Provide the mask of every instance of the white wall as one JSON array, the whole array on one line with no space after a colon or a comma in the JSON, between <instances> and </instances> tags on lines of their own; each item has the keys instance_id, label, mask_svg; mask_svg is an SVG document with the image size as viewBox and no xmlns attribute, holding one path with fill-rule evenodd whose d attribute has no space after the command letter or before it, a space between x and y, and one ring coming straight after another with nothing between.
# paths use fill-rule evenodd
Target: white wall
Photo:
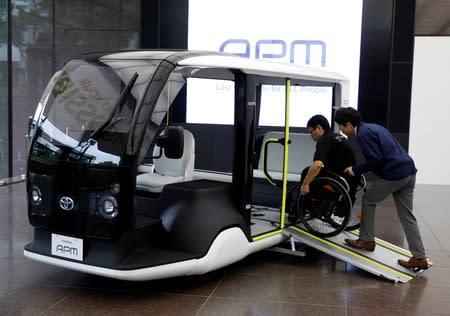
<instances>
[{"instance_id":1,"label":"white wall","mask_svg":"<svg viewBox=\"0 0 450 316\"><path fill-rule=\"evenodd\" d=\"M450 37L416 37L415 42L413 72L411 113L409 145L409 153L413 158L419 171L417 177L417 184L437 184L450 185L450 126L449 122L450 110Z\"/></svg>"}]
</instances>

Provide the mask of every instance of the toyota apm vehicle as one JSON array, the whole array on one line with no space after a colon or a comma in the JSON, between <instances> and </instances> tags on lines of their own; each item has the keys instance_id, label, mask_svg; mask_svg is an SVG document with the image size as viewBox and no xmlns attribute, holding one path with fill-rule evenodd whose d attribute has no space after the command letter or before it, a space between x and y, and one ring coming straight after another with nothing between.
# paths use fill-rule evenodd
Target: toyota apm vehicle
<instances>
[{"instance_id":1,"label":"toyota apm vehicle","mask_svg":"<svg viewBox=\"0 0 450 316\"><path fill-rule=\"evenodd\" d=\"M291 103L305 103L301 97L294 97L295 91L324 88L329 98L329 110L348 104L348 80L339 74L311 68L249 59L222 53L186 51L161 51L143 50L90 54L69 62L53 76L44 92L30 125L30 138L27 171L28 219L34 228L34 239L24 248L24 254L31 259L74 270L125 280L146 280L204 273L224 267L253 253L279 244L288 238L283 234L286 223L289 185L298 182L301 170L311 162L314 145L308 134L290 127ZM227 99L232 106L228 133L215 137L214 126L200 133L194 124L175 121L173 112L184 108L196 86L196 101L214 106L212 90L228 93L215 101ZM263 145L258 145L262 132L260 119L263 106L273 106L272 111L284 119L275 130L263 134ZM201 161L213 163L218 155L214 150L220 146L229 166L225 170L199 166ZM330 231L348 224L336 221ZM269 194L265 187L277 188Z\"/></svg>"}]
</instances>

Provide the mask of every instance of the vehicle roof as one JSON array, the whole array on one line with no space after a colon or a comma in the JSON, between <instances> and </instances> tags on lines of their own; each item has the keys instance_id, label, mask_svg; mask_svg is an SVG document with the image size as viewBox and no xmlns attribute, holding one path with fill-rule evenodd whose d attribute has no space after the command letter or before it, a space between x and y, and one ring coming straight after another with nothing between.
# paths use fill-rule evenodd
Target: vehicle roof
<instances>
[{"instance_id":1,"label":"vehicle roof","mask_svg":"<svg viewBox=\"0 0 450 316\"><path fill-rule=\"evenodd\" d=\"M224 68L231 69L240 69L243 73L280 77L287 77L293 79L316 80L332 82L345 82L349 79L338 73L316 68L285 63L256 59L246 58L226 53L207 51L181 50L136 50L134 51L122 51L102 54L99 58L101 60L121 59L125 60L142 59L153 59L166 60L179 66L202 67Z\"/></svg>"}]
</instances>

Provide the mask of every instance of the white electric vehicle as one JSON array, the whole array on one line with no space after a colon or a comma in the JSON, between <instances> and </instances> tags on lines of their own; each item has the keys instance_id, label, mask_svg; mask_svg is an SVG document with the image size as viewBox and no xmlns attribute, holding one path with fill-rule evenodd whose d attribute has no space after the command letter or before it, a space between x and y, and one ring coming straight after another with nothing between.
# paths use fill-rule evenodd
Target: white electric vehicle
<instances>
[{"instance_id":1,"label":"white electric vehicle","mask_svg":"<svg viewBox=\"0 0 450 316\"><path fill-rule=\"evenodd\" d=\"M289 127L291 97L295 91L310 87L326 89L330 94L329 111L348 104L349 81L340 74L318 69L251 59L216 52L139 50L88 54L82 58L72 60L54 75L44 92L30 125L30 139L26 181L29 220L34 229L34 239L23 248L25 256L38 261L83 272L125 280L147 280L206 273L238 261L252 253L270 248L287 240L284 230L290 223L287 219L289 185L298 182L301 170L311 162L315 144L307 133ZM197 97L207 103L211 97L210 88L228 91L232 105L232 121L229 135L200 135L189 128L189 124L177 124L171 113L185 107L190 85L198 87L198 82L206 83ZM197 168L201 149L209 156L202 158L213 162L217 155L207 143L224 144L222 150L229 155L229 170ZM259 118L262 104L273 102L273 111L283 116L283 123L275 130L260 133ZM326 222L332 234L349 222ZM339 190L337 200L343 199L349 208L348 196ZM279 92L280 98L267 94L269 90ZM274 188L269 195L264 186ZM295 102L301 105L303 100L297 97Z\"/></svg>"}]
</instances>

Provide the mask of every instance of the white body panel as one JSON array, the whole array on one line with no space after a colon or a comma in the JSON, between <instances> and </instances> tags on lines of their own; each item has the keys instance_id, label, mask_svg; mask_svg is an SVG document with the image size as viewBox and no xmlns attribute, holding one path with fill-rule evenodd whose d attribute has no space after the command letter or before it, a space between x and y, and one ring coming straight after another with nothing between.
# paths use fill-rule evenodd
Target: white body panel
<instances>
[{"instance_id":1,"label":"white body panel","mask_svg":"<svg viewBox=\"0 0 450 316\"><path fill-rule=\"evenodd\" d=\"M296 65L288 63L282 63L263 60L240 57L235 55L227 54L220 55L215 52L202 51L196 56L187 56L176 64L180 66L197 67L206 67L236 69L240 69L243 73L294 79L299 79L334 83L338 83L341 87L340 92L340 106L349 106L349 95L350 83L348 78L338 73L312 67ZM108 54L100 58L101 60L118 59L131 59L166 58L171 55L177 53L168 51L136 51L134 52L124 52Z\"/></svg>"},{"instance_id":2,"label":"white body panel","mask_svg":"<svg viewBox=\"0 0 450 316\"><path fill-rule=\"evenodd\" d=\"M253 242L249 242L240 228L234 227L221 232L215 239L207 254L203 257L199 259L194 259L152 267L133 270L117 270L98 267L61 259L54 257L44 256L24 250L24 255L34 260L69 269L116 279L135 281L141 281L189 275L200 275L221 268L244 258L248 255L274 246L285 240L287 237L281 234L269 237Z\"/></svg>"}]
</instances>

